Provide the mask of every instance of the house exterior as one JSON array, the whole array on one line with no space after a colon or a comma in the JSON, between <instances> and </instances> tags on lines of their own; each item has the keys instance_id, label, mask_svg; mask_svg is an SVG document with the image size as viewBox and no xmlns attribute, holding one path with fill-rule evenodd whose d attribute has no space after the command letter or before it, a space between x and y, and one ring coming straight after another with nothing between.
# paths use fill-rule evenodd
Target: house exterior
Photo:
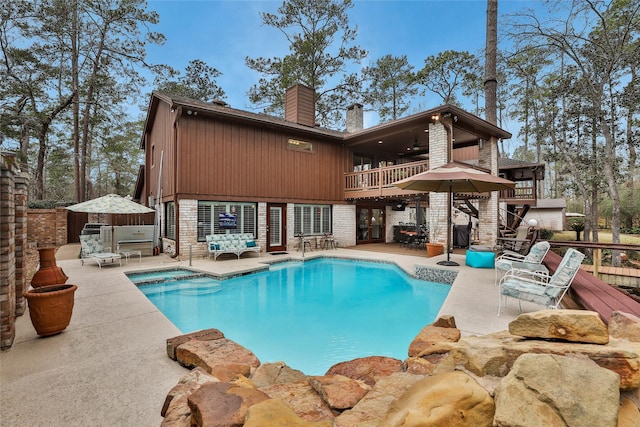
<instances>
[{"instance_id":1,"label":"house exterior","mask_svg":"<svg viewBox=\"0 0 640 427\"><path fill-rule=\"evenodd\" d=\"M541 199L543 198L537 200L536 206L531 208L525 216L523 221L527 222L531 219L536 219L539 228L552 230L555 231L562 231L566 229L566 219L565 215L566 211L566 200L562 198L556 199Z\"/></svg>"},{"instance_id":2,"label":"house exterior","mask_svg":"<svg viewBox=\"0 0 640 427\"><path fill-rule=\"evenodd\" d=\"M140 170L134 198L159 212L163 251L173 254L207 255L206 236L211 234L252 233L266 252L297 250L300 232L307 238L319 240L326 233L331 233L341 246L393 240L393 225L411 220L409 206L428 206L428 223L433 228L446 222L447 194L417 193L396 188L392 182L454 160L474 163L493 174L498 174L498 138L511 138L509 133L455 106L445 105L364 130L362 105L355 104L347 108L347 127L343 132L321 128L315 125L314 90L297 84L287 91L284 119L230 108L223 103L206 103L157 92L152 93L140 146L145 152L145 163ZM472 201L478 212L479 238L483 244L494 244L498 231L498 201L509 203L514 194L459 195ZM437 240L447 240L445 234Z\"/></svg>"}]
</instances>

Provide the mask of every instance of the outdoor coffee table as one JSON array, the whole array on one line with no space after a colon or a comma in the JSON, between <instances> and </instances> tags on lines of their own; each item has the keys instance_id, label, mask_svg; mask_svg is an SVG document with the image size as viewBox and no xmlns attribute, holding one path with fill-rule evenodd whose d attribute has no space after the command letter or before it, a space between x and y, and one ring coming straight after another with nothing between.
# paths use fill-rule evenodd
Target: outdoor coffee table
<instances>
[{"instance_id":1,"label":"outdoor coffee table","mask_svg":"<svg viewBox=\"0 0 640 427\"><path fill-rule=\"evenodd\" d=\"M123 255L124 255L125 259L125 263L128 264L129 260L129 257L133 255L138 255L139 257L139 261L141 264L141 250L132 250L126 249L119 252Z\"/></svg>"},{"instance_id":2,"label":"outdoor coffee table","mask_svg":"<svg viewBox=\"0 0 640 427\"><path fill-rule=\"evenodd\" d=\"M118 260L119 265L121 266L121 256L120 254L112 253L102 253L100 254L95 254L91 256L91 260L92 258L99 266L101 270L103 264L110 260L113 265L115 260Z\"/></svg>"}]
</instances>

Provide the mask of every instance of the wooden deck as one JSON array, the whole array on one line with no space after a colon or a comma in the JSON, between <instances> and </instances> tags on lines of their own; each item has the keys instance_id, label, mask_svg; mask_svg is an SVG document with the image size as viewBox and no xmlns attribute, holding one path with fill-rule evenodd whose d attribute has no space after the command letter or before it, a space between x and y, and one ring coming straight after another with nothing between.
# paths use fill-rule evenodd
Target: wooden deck
<instances>
[{"instance_id":1,"label":"wooden deck","mask_svg":"<svg viewBox=\"0 0 640 427\"><path fill-rule=\"evenodd\" d=\"M640 303L628 295L606 283L593 275L585 268L581 268L578 272L572 283L569 293L572 298L586 309L598 312L604 321L608 324L612 311L620 311L640 317ZM553 251L549 251L545 258L544 263L552 273L555 271L562 258Z\"/></svg>"}]
</instances>

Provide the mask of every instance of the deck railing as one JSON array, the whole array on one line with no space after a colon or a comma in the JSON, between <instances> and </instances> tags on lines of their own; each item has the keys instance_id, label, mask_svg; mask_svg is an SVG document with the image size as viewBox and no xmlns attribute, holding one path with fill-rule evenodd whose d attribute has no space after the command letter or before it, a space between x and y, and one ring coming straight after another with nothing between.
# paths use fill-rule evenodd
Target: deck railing
<instances>
[{"instance_id":1,"label":"deck railing","mask_svg":"<svg viewBox=\"0 0 640 427\"><path fill-rule=\"evenodd\" d=\"M383 196L383 190L388 189L396 189L400 195L403 191L393 186L394 183L400 180L428 170L429 161L425 161L415 162L378 168L364 171L345 173L345 193L347 197L351 197L355 195L354 193L364 192L368 195L373 192Z\"/></svg>"}]
</instances>

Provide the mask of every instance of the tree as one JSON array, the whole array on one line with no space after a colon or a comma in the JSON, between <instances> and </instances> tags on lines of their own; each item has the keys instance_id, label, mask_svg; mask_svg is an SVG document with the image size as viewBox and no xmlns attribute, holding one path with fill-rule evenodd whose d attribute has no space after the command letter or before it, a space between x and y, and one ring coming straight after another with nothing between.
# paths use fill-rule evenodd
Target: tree
<instances>
[{"instance_id":1,"label":"tree","mask_svg":"<svg viewBox=\"0 0 640 427\"><path fill-rule=\"evenodd\" d=\"M364 68L362 72L365 79L369 84L369 89L365 96L365 102L370 103L380 116L382 121L394 120L400 117L407 112L410 106L411 97L415 96L418 92L413 71L413 66L408 63L407 56L395 57L391 55L386 55L376 61L374 66Z\"/></svg>"},{"instance_id":2,"label":"tree","mask_svg":"<svg viewBox=\"0 0 640 427\"><path fill-rule=\"evenodd\" d=\"M495 125L497 124L497 55L497 20L498 0L487 0L487 13L486 36L485 63L485 79L484 83L485 93L485 116L487 121Z\"/></svg>"},{"instance_id":3,"label":"tree","mask_svg":"<svg viewBox=\"0 0 640 427\"><path fill-rule=\"evenodd\" d=\"M459 51L447 50L435 56L431 55L425 59L425 65L423 69L418 72L417 77L418 82L423 85L430 91L438 95L445 104L460 105L458 98L458 92L474 87L477 80L477 76L482 75L479 61L476 56L466 51Z\"/></svg>"},{"instance_id":4,"label":"tree","mask_svg":"<svg viewBox=\"0 0 640 427\"><path fill-rule=\"evenodd\" d=\"M324 126L335 126L343 121L343 112L345 104L359 96L361 80L354 74L345 74L346 65L352 61L358 62L366 56L366 51L353 44L358 30L350 27L347 12L353 5L351 0L319 0L311 2L304 0L285 0L279 8L277 14L261 13L263 23L279 30L289 42L289 54L283 57L265 58L244 58L248 67L262 74L259 82L250 88L248 95L251 102L267 113L283 114L284 108L284 97L286 89L297 83L310 87L316 91L316 120Z\"/></svg>"},{"instance_id":5,"label":"tree","mask_svg":"<svg viewBox=\"0 0 640 427\"><path fill-rule=\"evenodd\" d=\"M154 81L155 86L160 90L171 94L199 100L203 102L211 102L226 98L226 95L222 88L218 86L216 79L223 74L215 68L198 59L195 59L190 61L185 70L184 75L179 76L179 72L168 66L154 67L159 74Z\"/></svg>"},{"instance_id":6,"label":"tree","mask_svg":"<svg viewBox=\"0 0 640 427\"><path fill-rule=\"evenodd\" d=\"M591 185L591 189L584 203L590 204L585 224L585 241L589 236L589 226L597 221L598 183L594 178L603 175L613 207L611 222L613 243L620 243L620 197L617 184L620 178L619 163L617 154L619 137L616 132L618 116L615 111L615 101L621 89L620 77L625 75L629 47L636 43L640 32L640 2L631 0L616 0L609 2L594 0L575 0L571 2L555 4L551 20L542 20L530 11L518 15L519 21L513 24L511 32L518 43L543 47L555 58L554 64L562 64L561 72L554 75L560 83L557 87L560 101L555 112L545 107L546 114L552 114L556 117L566 114L564 121L560 123L559 132L550 134L556 142L565 145L576 135L580 136L577 147L583 148L575 154L586 158L591 170L586 181L576 182L583 187ZM618 255L614 250L613 265L617 266L621 262ZM573 134L566 131L574 117ZM597 228L591 230L597 242ZM577 104L581 105L579 109L570 107Z\"/></svg>"}]
</instances>

